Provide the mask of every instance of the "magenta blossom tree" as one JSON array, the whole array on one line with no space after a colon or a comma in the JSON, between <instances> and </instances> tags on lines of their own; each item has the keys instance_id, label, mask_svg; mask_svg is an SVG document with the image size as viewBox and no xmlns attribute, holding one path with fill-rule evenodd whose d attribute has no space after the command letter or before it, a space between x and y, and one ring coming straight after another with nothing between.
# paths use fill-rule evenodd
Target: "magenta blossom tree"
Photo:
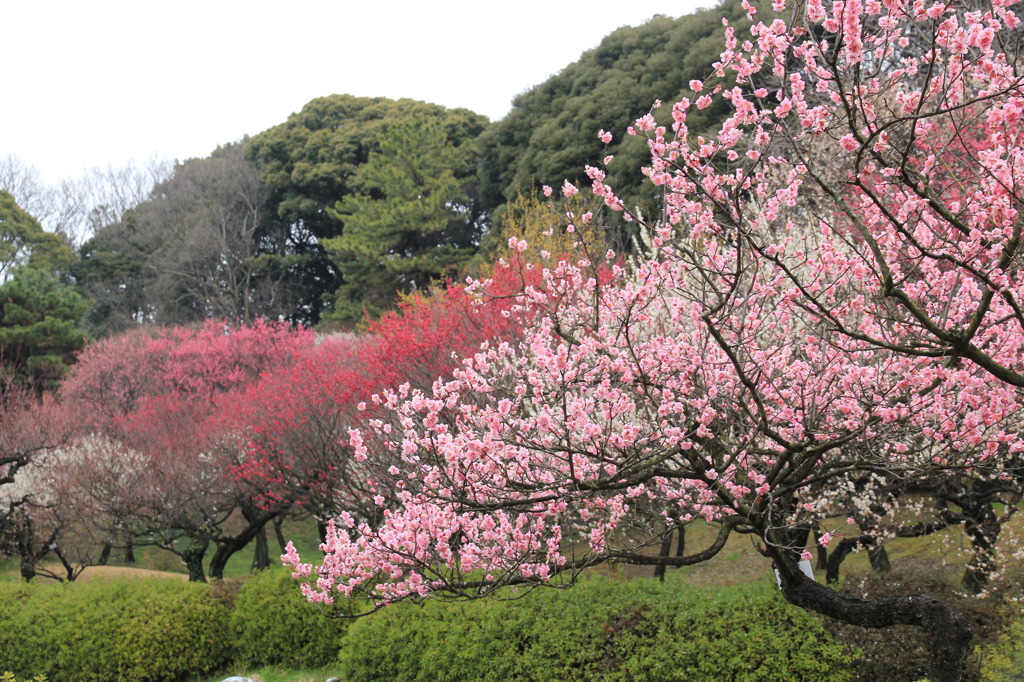
<instances>
[{"instance_id":1,"label":"magenta blossom tree","mask_svg":"<svg viewBox=\"0 0 1024 682\"><path fill-rule=\"evenodd\" d=\"M579 242L579 255L543 272L541 284L523 289L518 309L530 323L519 342L487 346L426 393L403 387L377 398L392 416L371 422L378 450L360 430L350 436L356 458L402 459L390 470L399 499L382 502L384 522L373 528L342 515L327 537L323 562L316 567L286 553L310 600L328 602L339 596L368 597L377 608L406 598L483 596L507 585L542 585L606 561L684 566L714 557L734 529L754 533L777 571L787 600L845 622L872 628L907 623L925 628L931 639L930 680L960 680L972 633L965 619L926 594L867 601L840 594L805 577L796 565L804 550L800 518L833 481L855 472L896 472L908 478L982 468L998 478L1020 453L1021 388L1024 384L1024 314L1019 297L1024 98L1017 51L1019 21L1007 3L850 0L779 2L744 42L727 27L725 50L708 79L691 81L692 96L641 118L629 132L648 136L653 162L643 171L666 193L663 221L646 227L648 254L626 265ZM700 517L722 529L711 545L679 558L655 553L662 532ZM734 112L713 138L690 136L687 115L723 99ZM589 168L593 191L613 210L625 210L599 168ZM642 533L652 507L662 510L656 533ZM570 217L569 230L580 235L591 216Z\"/></svg>"}]
</instances>

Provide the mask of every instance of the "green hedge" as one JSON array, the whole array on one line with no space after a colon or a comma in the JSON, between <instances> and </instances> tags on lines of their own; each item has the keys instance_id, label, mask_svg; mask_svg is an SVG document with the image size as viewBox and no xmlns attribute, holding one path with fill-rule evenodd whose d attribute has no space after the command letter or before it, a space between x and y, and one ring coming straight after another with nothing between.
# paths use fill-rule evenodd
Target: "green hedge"
<instances>
[{"instance_id":1,"label":"green hedge","mask_svg":"<svg viewBox=\"0 0 1024 682\"><path fill-rule=\"evenodd\" d=\"M997 642L983 649L983 655L981 673L981 682L1004 682L1019 681L1024 679L1024 617L1019 617L1012 621Z\"/></svg>"},{"instance_id":2,"label":"green hedge","mask_svg":"<svg viewBox=\"0 0 1024 682\"><path fill-rule=\"evenodd\" d=\"M314 606L305 602L288 572L277 570L248 579L233 596L229 589L165 580L116 580L67 585L39 584L0 584L0 671L11 671L19 680L45 674L52 682L95 680L170 681L240 667L312 668L336 661L343 679L413 681L560 680L844 680L850 678L849 658L812 616L785 603L771 587L719 589L707 592L649 581L588 580L569 590L538 590L517 600L395 605L361 620L328 619Z\"/></svg>"},{"instance_id":3,"label":"green hedge","mask_svg":"<svg viewBox=\"0 0 1024 682\"><path fill-rule=\"evenodd\" d=\"M342 640L350 620L337 618L328 618L313 604L306 601L299 591L298 584L286 570L268 570L246 580L237 596L231 618L236 643L235 647L238 663L250 666L278 665L293 668L321 667L337 659Z\"/></svg>"},{"instance_id":4,"label":"green hedge","mask_svg":"<svg viewBox=\"0 0 1024 682\"><path fill-rule=\"evenodd\" d=\"M233 656L228 607L212 598L207 586L164 580L113 580L67 585L39 584L0 584L0 671L9 671L20 677L44 675L53 681L174 680L223 668Z\"/></svg>"},{"instance_id":5,"label":"green hedge","mask_svg":"<svg viewBox=\"0 0 1024 682\"><path fill-rule=\"evenodd\" d=\"M350 626L340 656L343 679L356 682L386 679L397 681L558 680L575 679L616 680L850 680L849 657L824 631L815 618L784 602L773 589L736 588L702 592L694 588L666 586L652 581L616 582L595 579L565 591L537 591L520 600L458 604L396 605Z\"/></svg>"}]
</instances>

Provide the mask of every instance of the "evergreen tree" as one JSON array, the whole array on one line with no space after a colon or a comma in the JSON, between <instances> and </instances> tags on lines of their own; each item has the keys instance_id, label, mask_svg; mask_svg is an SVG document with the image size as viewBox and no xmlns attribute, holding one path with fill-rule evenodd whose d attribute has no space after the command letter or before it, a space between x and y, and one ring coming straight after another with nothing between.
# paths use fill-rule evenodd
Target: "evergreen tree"
<instances>
[{"instance_id":1,"label":"evergreen tree","mask_svg":"<svg viewBox=\"0 0 1024 682\"><path fill-rule=\"evenodd\" d=\"M335 297L333 319L349 322L359 320L364 310L375 315L394 302L397 292L421 289L431 281L451 275L472 255L479 240L480 212L474 193L474 154L468 139L457 145L448 136L438 120L403 121L386 129L378 138L379 151L373 152L351 181L358 190L339 201L333 211L346 226L342 235L320 241L345 280Z\"/></svg>"}]
</instances>

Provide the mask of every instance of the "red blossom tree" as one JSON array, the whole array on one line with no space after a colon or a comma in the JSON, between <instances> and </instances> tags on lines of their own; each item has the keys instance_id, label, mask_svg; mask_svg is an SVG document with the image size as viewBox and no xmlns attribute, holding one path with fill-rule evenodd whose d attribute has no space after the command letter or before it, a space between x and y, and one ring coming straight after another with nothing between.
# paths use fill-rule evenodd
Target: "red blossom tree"
<instances>
[{"instance_id":1,"label":"red blossom tree","mask_svg":"<svg viewBox=\"0 0 1024 682\"><path fill-rule=\"evenodd\" d=\"M230 473L244 458L238 438L226 428L223 412L238 405L233 396L259 380L266 372L294 365L313 348L313 332L262 322L236 327L210 321L197 330L175 329L105 341L85 352L64 388L64 399L79 409L90 433L105 436L104 448L84 448L76 466L84 490L92 491L93 502L104 508L100 520L112 524L110 534L127 525L135 534L181 555L193 579L204 579L203 561L209 546L215 547L209 570L211 577L221 577L227 560L256 537L265 524L288 509L286 504L269 507L262 504L261 491L246 485Z\"/></svg>"},{"instance_id":2,"label":"red blossom tree","mask_svg":"<svg viewBox=\"0 0 1024 682\"><path fill-rule=\"evenodd\" d=\"M327 336L298 364L270 374L245 393L236 394L237 406L224 412L232 417L231 430L245 434L246 457L234 471L241 479L262 490L267 504L286 502L301 505L323 524L342 510L374 526L382 519L379 499L393 499L398 491L390 485L388 471L396 462L368 462L354 459L349 430L364 428L367 438L361 446L380 450L384 447L372 431L365 431L369 420L385 416L371 397L389 386L407 385L426 391L440 378L450 377L459 356L475 351L484 341L509 338L518 327L504 299L481 301L457 285L435 291L406 297L395 311L367 323L365 334ZM493 293L504 293L519 285L511 271L501 273L499 283L492 287Z\"/></svg>"},{"instance_id":3,"label":"red blossom tree","mask_svg":"<svg viewBox=\"0 0 1024 682\"><path fill-rule=\"evenodd\" d=\"M675 103L664 126L652 111L629 132L648 135L653 161L644 172L665 191L665 221L649 227L651 251L602 285L592 253L544 270L542 284L525 289L518 305L534 320L519 341L487 347L430 390L385 391L380 401L395 417L370 424L388 450L368 450L361 432L349 439L357 460L401 462L391 484L401 492L383 504L384 523L374 527L343 514L329 533L323 563L316 568L287 553L311 600L365 595L379 607L408 597L479 597L507 585L540 585L606 561L684 566L714 557L734 528L756 535L790 602L863 627L920 625L931 637L930 680L960 680L972 633L966 620L927 594L863 601L809 580L799 569L806 515L825 484L858 471L885 471L920 480L939 473L983 469L1002 477L1024 447L1019 431L1024 383L1021 257L1024 92L1017 47L1020 23L1006 1L929 3L924 0L808 0L792 6L777 0L773 18L753 26L753 40L741 43L727 27L725 50L708 79L691 81L692 96ZM660 505L668 528L699 516L722 529L710 546L682 557L651 554L663 532L638 533L650 504ZM687 114L722 99L734 113L711 139L689 136ZM593 191L615 210L623 209L600 168L589 168ZM568 541L582 530L585 545Z\"/></svg>"}]
</instances>

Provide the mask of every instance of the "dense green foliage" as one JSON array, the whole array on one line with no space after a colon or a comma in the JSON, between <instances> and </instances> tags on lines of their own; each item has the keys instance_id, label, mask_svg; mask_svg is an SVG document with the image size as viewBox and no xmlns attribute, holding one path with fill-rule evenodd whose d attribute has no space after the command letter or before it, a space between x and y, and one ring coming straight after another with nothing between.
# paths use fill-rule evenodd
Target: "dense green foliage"
<instances>
[{"instance_id":1,"label":"dense green foliage","mask_svg":"<svg viewBox=\"0 0 1024 682\"><path fill-rule=\"evenodd\" d=\"M48 270L25 265L14 269L9 280L0 285L0 362L24 385L40 390L54 388L79 350L85 345L86 335L82 322L89 305L74 289Z\"/></svg>"},{"instance_id":2,"label":"dense green foliage","mask_svg":"<svg viewBox=\"0 0 1024 682\"><path fill-rule=\"evenodd\" d=\"M174 680L223 668L232 655L228 607L212 598L209 587L164 580L150 581L122 580L62 585L0 583L0 669L22 676L45 675L51 679L106 682L117 680Z\"/></svg>"},{"instance_id":3,"label":"dense green foliage","mask_svg":"<svg viewBox=\"0 0 1024 682\"><path fill-rule=\"evenodd\" d=\"M246 581L237 595L231 619L238 663L251 666L276 665L298 668L324 666L336 659L346 630L351 621L347 619L328 618L314 605L307 602L297 590L296 581L285 570L267 570Z\"/></svg>"},{"instance_id":4,"label":"dense green foliage","mask_svg":"<svg viewBox=\"0 0 1024 682\"><path fill-rule=\"evenodd\" d=\"M724 29L723 16L742 33L751 25L738 1L727 0L718 6L674 19L658 15L639 27L623 27L610 34L597 46L544 82L514 98L512 111L481 135L481 194L486 209L491 210L543 183L557 188L565 180L585 183L584 166L599 166L607 153L616 156L608 168L608 181L631 210L639 204L649 216L656 209L655 188L637 171L650 157L645 138L626 136L626 128L649 111L657 98L667 105L655 115L662 124L670 120L670 104L685 96L693 96L688 82L708 76L722 49ZM713 107L694 113L687 122L693 135L714 129L724 117L724 110ZM615 135L605 150L596 136L601 128Z\"/></svg>"},{"instance_id":5,"label":"dense green foliage","mask_svg":"<svg viewBox=\"0 0 1024 682\"><path fill-rule=\"evenodd\" d=\"M19 682L12 673L6 672L0 675L0 682ZM43 674L35 677L30 680L26 678L23 682L48 682L47 678Z\"/></svg>"},{"instance_id":6,"label":"dense green foliage","mask_svg":"<svg viewBox=\"0 0 1024 682\"><path fill-rule=\"evenodd\" d=\"M332 214L345 224L341 235L320 240L344 279L334 304L333 318L350 322L361 320L364 308L376 316L397 299L396 290L404 293L425 288L433 281L457 274L459 269L475 252L481 229L479 205L475 196L475 157L472 138L455 145L437 119L400 122L385 128L378 137L379 150L371 153L352 179L353 193L342 198Z\"/></svg>"},{"instance_id":7,"label":"dense green foliage","mask_svg":"<svg viewBox=\"0 0 1024 682\"><path fill-rule=\"evenodd\" d=\"M264 181L269 191L270 206L289 229L289 246L302 260L295 273L299 313L306 322L317 322L331 307L333 295L345 280L335 261L343 254L336 253L333 260L327 255L320 240L336 238L344 234L346 225L345 210L358 212L356 205L339 212L330 210L347 196L375 196L396 201L412 198L402 190L381 192L380 182L373 179L374 170L359 172L374 154L382 154L381 141L394 128L411 125L438 126L442 132L432 142L459 149L475 140L487 125L487 118L464 109L451 109L410 99L363 98L346 95L334 95L313 100L286 121L252 138L249 154L265 167ZM374 165L380 168L392 163L416 165L427 161L418 145L411 144L379 159ZM452 158L451 174L462 182L472 182L460 153ZM349 251L343 258L375 262L372 248L369 253ZM391 290L402 288L397 281ZM412 204L408 210L420 210ZM442 174L445 169L432 169Z\"/></svg>"},{"instance_id":8,"label":"dense green foliage","mask_svg":"<svg viewBox=\"0 0 1024 682\"><path fill-rule=\"evenodd\" d=\"M565 592L543 591L520 600L395 606L351 625L341 653L342 677L353 682L377 680L557 680L578 679L623 680L651 679L664 680L844 680L850 677L845 666L850 659L810 615L785 603L779 595L768 589L720 589L710 593L647 581L630 582L588 581Z\"/></svg>"},{"instance_id":9,"label":"dense green foliage","mask_svg":"<svg viewBox=\"0 0 1024 682\"><path fill-rule=\"evenodd\" d=\"M809 614L787 604L771 589L724 589L709 593L651 582L588 581L569 591L540 591L519 600L399 605L357 621L328 619L314 606L305 602L289 575L277 569L249 579L233 598L223 587L168 581L113 580L70 585L0 584L0 669L24 678L42 674L53 680L174 680L237 666L316 667L337 660L345 680L488 680L643 679L844 680L848 658Z\"/></svg>"},{"instance_id":10,"label":"dense green foliage","mask_svg":"<svg viewBox=\"0 0 1024 682\"><path fill-rule=\"evenodd\" d=\"M95 301L89 322L98 333L118 332L137 322L184 324L211 318L250 322L259 318L289 317L293 308L287 284L290 270L300 259L289 252L286 233L273 211L269 209L259 166L245 157L245 141L219 147L209 157L178 163L171 177L155 187L150 197L125 215L124 220L104 226L80 249L80 259L71 270L83 291Z\"/></svg>"},{"instance_id":11,"label":"dense green foliage","mask_svg":"<svg viewBox=\"0 0 1024 682\"><path fill-rule=\"evenodd\" d=\"M283 317L309 325L323 321L348 325L391 307L398 292L407 292L489 261L496 255L493 221L519 193L528 196L543 183L557 187L565 179L585 185L585 165L599 166L612 154L608 182L629 206L651 216L660 209L657 191L637 170L650 157L644 138L627 136L626 129L659 98L667 104L692 94L689 81L705 77L720 54L723 15L743 34L750 22L737 1L727 0L716 8L673 19L658 15L639 27L622 27L551 78L516 97L511 112L496 124L470 111L410 100L333 95L314 99L287 120L248 140L219 147L207 158L187 161L122 220L101 227L82 248L72 271L83 293L95 302L88 321L97 336L119 331L139 323L181 324L212 316L242 320ZM691 114L688 124L693 135L715 130L725 113L717 105ZM607 241L618 249L630 249L629 234L619 229ZM596 136L601 128L615 135L607 147ZM654 112L660 123L669 122L669 106Z\"/></svg>"},{"instance_id":12,"label":"dense green foliage","mask_svg":"<svg viewBox=\"0 0 1024 682\"><path fill-rule=\"evenodd\" d=\"M19 206L9 192L0 190L0 281L9 276L16 267L25 265L38 269L54 273L66 270L74 258L73 252L57 234L45 232L37 220Z\"/></svg>"},{"instance_id":13,"label":"dense green foliage","mask_svg":"<svg viewBox=\"0 0 1024 682\"><path fill-rule=\"evenodd\" d=\"M997 642L983 649L982 656L981 678L983 682L1008 682L1024 679L1024 615L1018 614L1017 618L1011 622Z\"/></svg>"}]
</instances>

